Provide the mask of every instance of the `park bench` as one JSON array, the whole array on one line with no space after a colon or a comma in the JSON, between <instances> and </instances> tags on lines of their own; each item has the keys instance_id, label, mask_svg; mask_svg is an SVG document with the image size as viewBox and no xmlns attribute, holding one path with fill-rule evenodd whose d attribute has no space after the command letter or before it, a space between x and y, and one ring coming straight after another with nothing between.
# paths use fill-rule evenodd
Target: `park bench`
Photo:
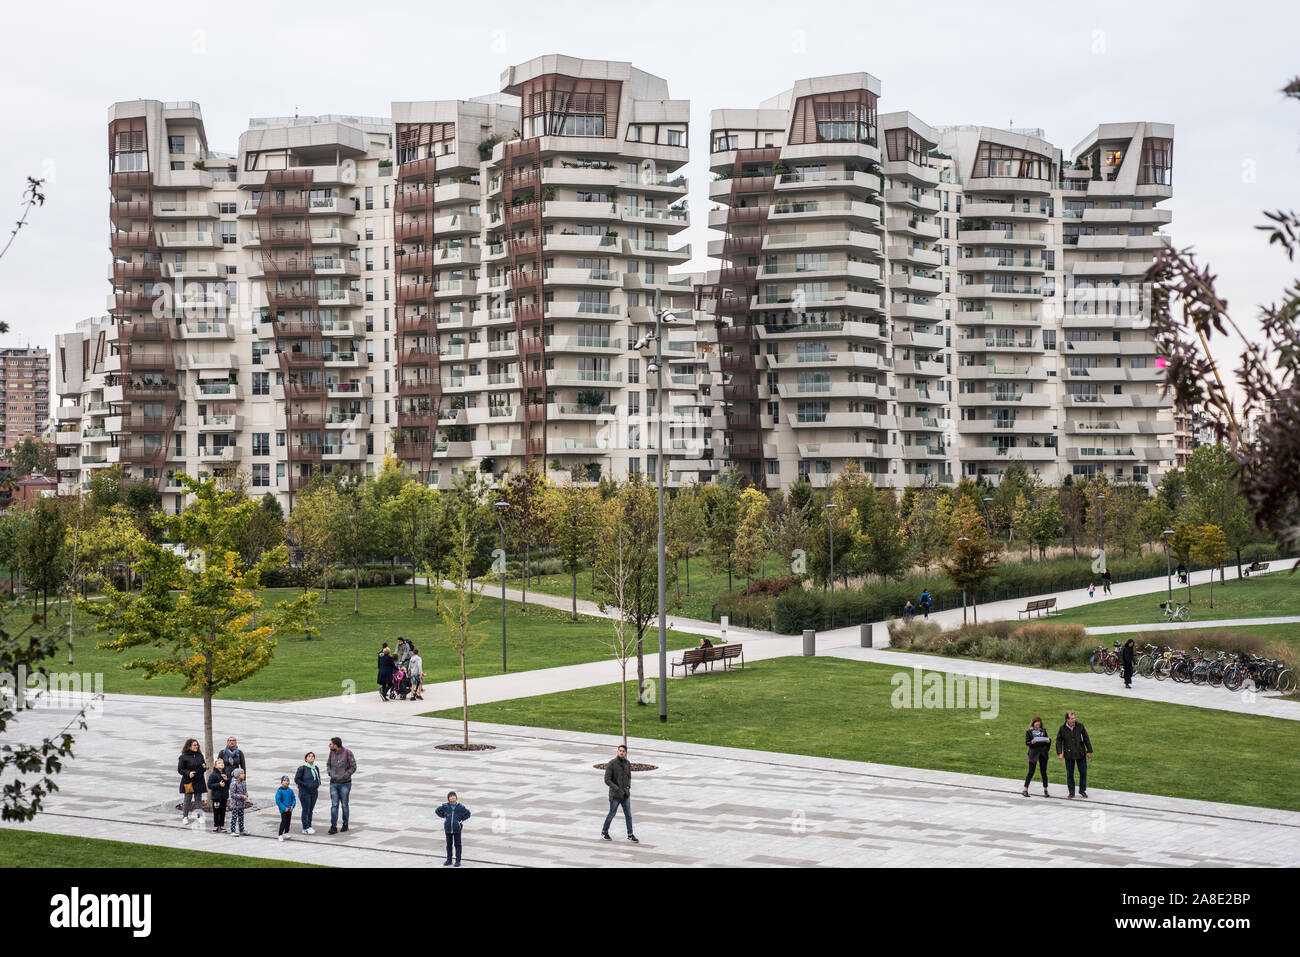
<instances>
[{"instance_id":1,"label":"park bench","mask_svg":"<svg viewBox=\"0 0 1300 957\"><path fill-rule=\"evenodd\" d=\"M1040 614L1051 614L1056 605L1057 599L1054 597L1049 599L1041 599L1028 602L1027 607L1018 611L1018 616L1023 616L1030 615L1036 612Z\"/></svg>"},{"instance_id":2,"label":"park bench","mask_svg":"<svg viewBox=\"0 0 1300 957\"><path fill-rule=\"evenodd\" d=\"M732 661L739 659L742 668L744 667L743 650L743 644L738 642L704 648L695 648L684 650L681 655L680 659L671 662L671 667L674 672L678 668L689 669L693 672L692 666L704 664L707 670L711 670L712 663L716 661L722 661L725 669L729 668Z\"/></svg>"},{"instance_id":3,"label":"park bench","mask_svg":"<svg viewBox=\"0 0 1300 957\"><path fill-rule=\"evenodd\" d=\"M1243 577L1248 577L1253 573L1260 573L1268 571L1270 563L1256 561L1242 571Z\"/></svg>"}]
</instances>

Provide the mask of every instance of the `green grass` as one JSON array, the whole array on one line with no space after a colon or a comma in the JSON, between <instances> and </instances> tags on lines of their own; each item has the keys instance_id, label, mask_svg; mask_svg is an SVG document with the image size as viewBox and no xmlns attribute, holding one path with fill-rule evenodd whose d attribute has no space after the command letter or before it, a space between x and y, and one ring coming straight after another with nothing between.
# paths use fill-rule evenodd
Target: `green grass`
<instances>
[{"instance_id":1,"label":"green grass","mask_svg":"<svg viewBox=\"0 0 1300 957\"><path fill-rule=\"evenodd\" d=\"M676 590L671 583L671 565L670 561L669 613L697 620L710 621L713 606L720 597L728 592L728 577L724 568L721 573L710 570L708 561L701 555L691 559L689 569L690 591L687 595L687 570L685 561L678 563L678 581ZM570 598L572 594L572 583L570 575L562 573L542 576L533 575L529 581L529 592L537 591ZM577 573L577 596L579 600L595 600L592 590L592 570L584 569ZM766 561L764 574L768 576L787 575L790 569L774 553ZM519 570L513 569L507 576L508 587L517 588L521 586ZM733 575L731 591L742 592L747 582L739 576ZM681 594L680 602L675 600L679 589Z\"/></svg>"},{"instance_id":2,"label":"green grass","mask_svg":"<svg viewBox=\"0 0 1300 957\"><path fill-rule=\"evenodd\" d=\"M1122 642L1131 637L1136 638L1142 634L1148 635L1151 642L1163 646L1167 644L1175 648L1188 649L1198 645L1197 634L1209 631L1258 636L1266 641L1289 647L1293 655L1300 657L1300 623L1285 623L1283 624L1238 626L1195 628L1164 631L1148 631L1136 630L1130 633L1094 636L1100 644L1104 638L1108 643L1117 639Z\"/></svg>"},{"instance_id":3,"label":"green grass","mask_svg":"<svg viewBox=\"0 0 1300 957\"><path fill-rule=\"evenodd\" d=\"M411 588L399 586L360 590L360 614L353 614L352 592L332 592L328 605L319 605L312 618L322 634L310 640L300 636L280 636L271 665L242 683L217 695L222 699L256 701L302 700L342 694L350 680L358 691L376 690L377 655L382 641L394 646L398 635L412 639L422 654L427 684L459 678L459 658L443 636L445 632L431 596L418 589L418 610L411 610ZM575 623L567 613L530 603L524 615L517 602L507 602L507 663L513 672L591 662L609 657L610 623L604 619L582 616ZM107 636L84 633L75 639L73 671L104 674L105 692L179 696L182 682L176 677L145 678L120 666L137 651L118 653L93 647ZM473 617L473 634L482 641L468 651L467 670L470 678L501 673L500 599L485 596ZM670 631L667 644L674 650L696 645L697 638ZM262 593L268 603L298 595L298 591L274 589ZM66 647L63 643L47 667L66 669ZM649 642L657 642L653 627L647 633ZM79 613L74 624L88 622ZM146 657L150 649L138 650Z\"/></svg>"},{"instance_id":4,"label":"green grass","mask_svg":"<svg viewBox=\"0 0 1300 957\"><path fill-rule=\"evenodd\" d=\"M820 658L785 658L756 662L743 670L694 676L670 684L668 724L659 723L656 707L631 707L629 732L631 736L889 764L1000 777L1018 791L1025 772L1024 730L1037 714L1054 734L1067 710L1076 710L1089 731L1097 755L1088 770L1094 787L1300 811L1300 753L1285 744L1295 738L1296 724L1284 720L1134 699L1001 682L997 718L982 719L976 710L895 709L891 704L891 676L900 672L890 665ZM470 720L608 734L619 731L618 685L473 706ZM1232 774L1207 774L1207 762L1231 757ZM1053 760L1049 777L1059 788L1064 781L1063 763ZM448 710L433 717L459 717Z\"/></svg>"},{"instance_id":5,"label":"green grass","mask_svg":"<svg viewBox=\"0 0 1300 957\"><path fill-rule=\"evenodd\" d=\"M1285 570L1242 580L1230 580L1225 586L1216 582L1213 588L1213 607L1210 607L1210 587L1205 584L1193 585L1189 603L1187 586L1173 587L1175 601L1190 604L1191 621L1208 621L1237 618L1272 617L1300 615L1300 580ZM1143 625L1163 621L1159 605L1166 597L1166 593L1159 592L1125 598L1098 600L1066 610L1052 619L1057 622L1097 626L1126 624Z\"/></svg>"},{"instance_id":6,"label":"green grass","mask_svg":"<svg viewBox=\"0 0 1300 957\"><path fill-rule=\"evenodd\" d=\"M0 828L0 868L36 867L43 868L205 868L312 867L316 865L280 860L79 837Z\"/></svg>"}]
</instances>

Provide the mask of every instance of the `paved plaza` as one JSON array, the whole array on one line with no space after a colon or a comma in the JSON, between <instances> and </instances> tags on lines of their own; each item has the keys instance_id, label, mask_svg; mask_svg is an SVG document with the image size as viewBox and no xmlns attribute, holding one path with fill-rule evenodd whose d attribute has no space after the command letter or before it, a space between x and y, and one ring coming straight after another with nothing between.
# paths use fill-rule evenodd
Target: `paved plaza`
<instances>
[{"instance_id":1,"label":"paved plaza","mask_svg":"<svg viewBox=\"0 0 1300 957\"><path fill-rule=\"evenodd\" d=\"M217 702L214 733L219 740L236 733L248 756L251 795L261 808L248 814L249 837L241 839L185 828L178 822L175 760L185 738L201 730L200 701L112 695L77 742L76 757L59 777L60 790L31 827L38 830L343 866L441 866L444 838L433 810L453 788L474 814L465 829L465 866L908 866L1268 866L1300 862L1300 813L1090 789L1091 800L1065 801L1060 767L1052 766L1057 798L1020 797L1020 781L710 746L632 740L631 758L660 768L633 778L632 804L640 846L628 845L616 818L612 843L598 839L607 803L601 773L592 766L612 755L615 737L476 724L472 737L497 749L471 754L437 751L435 745L459 741L459 725L391 710L381 715L344 715L306 705ZM317 805L317 834L287 841L274 841L278 816L271 804L280 773L292 773L309 747L322 756L335 734L357 755L350 832L329 837L327 799ZM56 730L68 716L37 711L23 715L24 735Z\"/></svg>"}]
</instances>

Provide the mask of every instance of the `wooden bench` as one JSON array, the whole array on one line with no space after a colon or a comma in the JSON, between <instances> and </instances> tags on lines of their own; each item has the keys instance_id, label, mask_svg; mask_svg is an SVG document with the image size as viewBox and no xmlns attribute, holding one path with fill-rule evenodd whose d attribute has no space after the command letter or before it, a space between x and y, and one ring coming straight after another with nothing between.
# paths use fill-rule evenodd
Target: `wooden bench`
<instances>
[{"instance_id":1,"label":"wooden bench","mask_svg":"<svg viewBox=\"0 0 1300 957\"><path fill-rule=\"evenodd\" d=\"M1268 571L1270 563L1266 562L1258 562L1257 560L1243 570L1243 577L1248 577L1253 573L1260 573Z\"/></svg>"},{"instance_id":2,"label":"wooden bench","mask_svg":"<svg viewBox=\"0 0 1300 957\"><path fill-rule=\"evenodd\" d=\"M1046 614L1051 614L1055 608L1057 601L1055 597L1048 599L1033 600L1028 603L1026 608L1018 611L1018 616L1023 616L1030 615L1036 612L1041 615Z\"/></svg>"},{"instance_id":3,"label":"wooden bench","mask_svg":"<svg viewBox=\"0 0 1300 957\"><path fill-rule=\"evenodd\" d=\"M733 661L738 659L742 668L744 667L743 650L743 643L736 642L717 646L687 649L682 652L680 659L671 662L671 668L674 672L678 668L689 669L692 674L697 666L702 664L710 671L713 662L720 661L724 663L724 670L729 669Z\"/></svg>"}]
</instances>

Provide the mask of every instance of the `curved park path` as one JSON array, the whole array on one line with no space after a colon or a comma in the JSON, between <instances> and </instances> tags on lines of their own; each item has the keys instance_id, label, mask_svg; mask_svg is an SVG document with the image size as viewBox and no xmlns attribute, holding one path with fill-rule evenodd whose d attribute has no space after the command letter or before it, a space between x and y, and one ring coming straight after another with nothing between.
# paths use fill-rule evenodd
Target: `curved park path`
<instances>
[{"instance_id":1,"label":"curved park path","mask_svg":"<svg viewBox=\"0 0 1300 957\"><path fill-rule=\"evenodd\" d=\"M886 650L888 638L881 622L873 628L875 648L861 649L858 626L825 631L817 635L817 654L946 672L995 676L1000 680L1182 704L1212 709L1300 720L1300 702L1283 702L1271 696L1138 678L1127 692L1118 677L1066 672ZM467 681L470 705L474 705L617 683L621 672L613 659L582 664L474 678ZM802 637L728 626L727 640L743 642L746 662L802 654ZM340 716L379 716L411 707L408 702L383 702L376 691L312 700L302 705ZM417 705L426 712L461 706L461 691L459 681L426 685L424 702ZM1168 587L1165 576L1114 584L1111 597L1118 598L1162 592ZM720 624L668 615L668 627L679 632L719 638ZM981 605L977 611L982 620L1014 619L1027 600L1022 598ZM1056 594L1058 608L1066 609L1098 601L1088 597L1086 588ZM646 677L657 677L657 629L653 624L647 632ZM528 602L570 611L571 598L530 591ZM958 608L932 613L930 620L949 628L961 624L962 609ZM1292 618L1182 623L1189 627L1210 627L1240 623L1287 622ZM1157 629L1156 625L1126 625L1087 630L1098 634ZM609 618L594 602L578 600L579 614ZM485 602L500 597L500 586L484 588ZM517 589L505 589L506 598L517 602L521 596ZM1192 584L1208 580L1210 572L1196 572ZM669 651L670 662L681 654Z\"/></svg>"}]
</instances>

